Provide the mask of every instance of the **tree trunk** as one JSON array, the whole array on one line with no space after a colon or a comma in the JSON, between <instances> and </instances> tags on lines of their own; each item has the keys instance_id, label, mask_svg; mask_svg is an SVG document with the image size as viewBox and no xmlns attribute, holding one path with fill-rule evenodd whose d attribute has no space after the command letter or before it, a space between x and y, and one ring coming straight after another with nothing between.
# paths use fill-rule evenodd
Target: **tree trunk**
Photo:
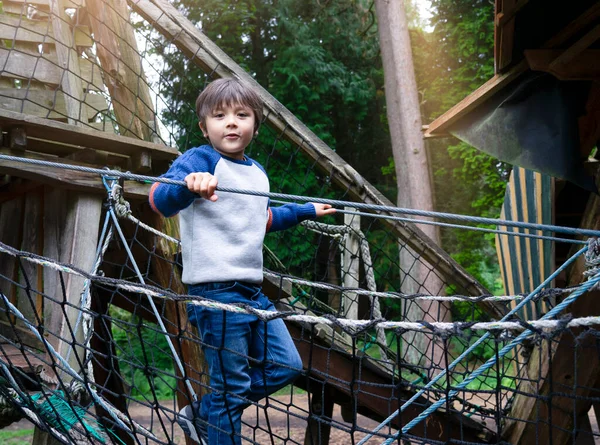
<instances>
[{"instance_id":1,"label":"tree trunk","mask_svg":"<svg viewBox=\"0 0 600 445\"><path fill-rule=\"evenodd\" d=\"M423 139L421 133L421 121L420 108L412 58L412 53L404 0L375 0L382 57L384 70L387 112L391 136L398 190L397 206L428 210L433 210L433 198L429 167ZM400 244L401 290L406 293L416 293L441 294L444 289L444 284L431 265L420 259L420 253L407 248L405 244ZM403 338L403 358L414 364L419 364L429 369L432 364L438 365L442 363L442 348L433 345L433 337L425 334L407 333ZM410 302L405 305L403 312L406 320L449 321L450 317L449 309L445 304L434 302L422 303ZM438 227L428 225L421 228L434 242L439 243Z\"/></svg>"}]
</instances>

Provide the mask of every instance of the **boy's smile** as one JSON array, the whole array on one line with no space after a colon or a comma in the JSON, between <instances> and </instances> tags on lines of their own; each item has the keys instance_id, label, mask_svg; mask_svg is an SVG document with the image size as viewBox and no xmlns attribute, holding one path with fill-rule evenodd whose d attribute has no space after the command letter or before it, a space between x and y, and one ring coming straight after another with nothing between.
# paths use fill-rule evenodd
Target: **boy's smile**
<instances>
[{"instance_id":1,"label":"boy's smile","mask_svg":"<svg viewBox=\"0 0 600 445\"><path fill-rule=\"evenodd\" d=\"M249 107L239 104L234 105L222 105L206 117L205 122L205 129L200 123L200 127L204 134L210 141L212 145L219 153L232 158L242 160L244 159L244 151L251 141L255 133L255 117L253 111Z\"/></svg>"}]
</instances>

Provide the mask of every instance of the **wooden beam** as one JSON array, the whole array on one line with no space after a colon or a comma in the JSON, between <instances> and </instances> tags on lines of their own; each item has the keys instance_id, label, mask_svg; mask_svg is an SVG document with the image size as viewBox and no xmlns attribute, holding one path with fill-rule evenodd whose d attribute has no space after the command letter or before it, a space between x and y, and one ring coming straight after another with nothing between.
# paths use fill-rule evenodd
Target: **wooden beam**
<instances>
[{"instance_id":1,"label":"wooden beam","mask_svg":"<svg viewBox=\"0 0 600 445\"><path fill-rule=\"evenodd\" d=\"M112 168L114 167L133 171L131 164L131 159L127 156L125 156L100 150L83 147L69 144L57 143L43 139L28 137L26 147L29 152L34 152L42 156L47 154L55 157L44 157L45 160L57 162L56 156L63 158L70 160L77 160L92 165L98 165L102 168L108 166ZM63 159L57 160L63 163Z\"/></svg>"},{"instance_id":2,"label":"wooden beam","mask_svg":"<svg viewBox=\"0 0 600 445\"><path fill-rule=\"evenodd\" d=\"M74 43L73 35L71 31L63 0L49 0L51 22L56 43L55 48L61 72L61 88L65 95L65 100L68 119L68 122L75 125L88 121L87 114L87 107L83 99L83 88L79 62L79 56Z\"/></svg>"},{"instance_id":3,"label":"wooden beam","mask_svg":"<svg viewBox=\"0 0 600 445\"><path fill-rule=\"evenodd\" d=\"M13 4L29 4L44 8L48 10L50 6L49 4L50 0L4 0L8 3ZM85 0L65 0L65 8L79 8L85 6Z\"/></svg>"},{"instance_id":4,"label":"wooden beam","mask_svg":"<svg viewBox=\"0 0 600 445\"><path fill-rule=\"evenodd\" d=\"M4 88L0 90L0 108L10 111L16 112L48 119L67 119L67 112L65 94L60 91L29 89ZM105 97L100 94L86 93L83 98L87 106L87 114L86 121L92 119L97 113L107 111L109 106Z\"/></svg>"},{"instance_id":5,"label":"wooden beam","mask_svg":"<svg viewBox=\"0 0 600 445\"><path fill-rule=\"evenodd\" d=\"M585 28L596 21L600 18L600 2L596 2L595 4L578 17L571 22L558 33L547 41L542 47L546 49L553 48L566 42L575 36Z\"/></svg>"},{"instance_id":6,"label":"wooden beam","mask_svg":"<svg viewBox=\"0 0 600 445\"><path fill-rule=\"evenodd\" d=\"M429 126L424 135L425 138L440 137L448 137L447 128L472 111L517 78L528 69L527 61L523 61L504 74L497 74L460 102L442 115L435 119Z\"/></svg>"},{"instance_id":7,"label":"wooden beam","mask_svg":"<svg viewBox=\"0 0 600 445\"><path fill-rule=\"evenodd\" d=\"M50 54L46 54L32 55L20 50L12 49L0 48L0 68L1 66L0 76L16 79L21 79L38 81L47 84L57 86L61 84L62 69L61 69L56 55ZM80 69L82 83L85 88L99 91L103 90L103 86L101 72L99 67L96 63L92 63L89 59L79 58L78 62Z\"/></svg>"},{"instance_id":8,"label":"wooden beam","mask_svg":"<svg viewBox=\"0 0 600 445\"><path fill-rule=\"evenodd\" d=\"M143 150L150 150L153 160L162 160L171 161L179 155L179 151L175 148L122 136L79 127L72 125L0 109L0 127L5 128L12 126L20 126L26 129L28 137L54 141L67 144L72 144L76 141L79 146L96 149L122 155L133 156Z\"/></svg>"},{"instance_id":9,"label":"wooden beam","mask_svg":"<svg viewBox=\"0 0 600 445\"><path fill-rule=\"evenodd\" d=\"M59 168L45 167L4 160L0 162L0 173L6 174L60 187L67 190L79 190L105 196L106 190L99 175L91 173L76 171L71 171ZM139 200L147 201L150 188L150 184L143 184L133 181L125 181L124 190L126 199ZM55 157L46 156L25 152L22 156L27 158L57 161ZM61 163L76 165L81 165L81 163L63 159L60 159ZM0 149L0 153L13 155L15 154L5 149ZM96 168L102 168L102 166L92 166Z\"/></svg>"},{"instance_id":10,"label":"wooden beam","mask_svg":"<svg viewBox=\"0 0 600 445\"><path fill-rule=\"evenodd\" d=\"M87 7L91 28L93 32L98 56L106 79L105 83L112 99L112 104L121 135L134 137L148 141L152 140L154 129L147 124L155 121L155 115L149 87L142 68L142 59L137 49L137 44L133 27L129 20L130 13L125 0L112 0L109 8L102 0L87 0Z\"/></svg>"},{"instance_id":11,"label":"wooden beam","mask_svg":"<svg viewBox=\"0 0 600 445\"><path fill-rule=\"evenodd\" d=\"M552 50L543 49L539 50L525 50L525 57L532 71L540 71L549 73L561 80L595 80L600 78L600 50L592 49L582 51L576 55L569 57L569 62L565 64L561 63L554 63L565 53L561 50Z\"/></svg>"},{"instance_id":12,"label":"wooden beam","mask_svg":"<svg viewBox=\"0 0 600 445\"><path fill-rule=\"evenodd\" d=\"M570 47L562 52L562 54L552 61L549 68L555 69L568 63L580 54L600 38L600 25L597 25L589 32Z\"/></svg>"},{"instance_id":13,"label":"wooden beam","mask_svg":"<svg viewBox=\"0 0 600 445\"><path fill-rule=\"evenodd\" d=\"M0 39L53 45L56 43L52 28L48 28L48 23L37 20L31 20L23 16L13 16L5 14L0 14ZM78 25L73 31L76 46L91 47L94 43L91 36L89 28L85 26Z\"/></svg>"},{"instance_id":14,"label":"wooden beam","mask_svg":"<svg viewBox=\"0 0 600 445\"><path fill-rule=\"evenodd\" d=\"M502 0L502 13L500 13L500 22L504 22L499 26L497 28L495 36L496 40L495 45L495 74L502 73L504 69L513 61L513 55L515 20L516 11L503 20L503 11L511 12L515 10L518 6L517 0Z\"/></svg>"},{"instance_id":15,"label":"wooden beam","mask_svg":"<svg viewBox=\"0 0 600 445\"><path fill-rule=\"evenodd\" d=\"M521 0L516 3L516 5L510 5L510 8L506 7L505 9L504 4L502 11L497 14L495 18L495 23L496 27L501 27L511 19L530 1L528 0Z\"/></svg>"},{"instance_id":16,"label":"wooden beam","mask_svg":"<svg viewBox=\"0 0 600 445\"><path fill-rule=\"evenodd\" d=\"M297 146L314 161L317 166L329 175L334 183L349 193L349 197L366 203L394 205L322 141L288 110L282 105L177 10L174 6L163 0L128 0L131 7L138 13L153 24L156 29L169 41L175 45L195 63L217 77L235 77L250 85L261 97L265 103L267 124L282 134ZM424 260L435 265L438 272L447 282L457 285L467 293L477 295L489 292L472 277L444 251L433 243L424 233L412 224L396 221L386 221L392 231L409 245L414 251L419 252ZM504 310L494 305L486 305L485 311L497 318L502 316Z\"/></svg>"}]
</instances>

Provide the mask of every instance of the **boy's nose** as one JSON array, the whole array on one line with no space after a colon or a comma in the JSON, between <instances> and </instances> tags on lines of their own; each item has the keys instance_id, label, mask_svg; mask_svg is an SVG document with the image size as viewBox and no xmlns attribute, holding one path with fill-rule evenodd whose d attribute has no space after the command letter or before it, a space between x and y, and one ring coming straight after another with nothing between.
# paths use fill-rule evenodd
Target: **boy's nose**
<instances>
[{"instance_id":1,"label":"boy's nose","mask_svg":"<svg viewBox=\"0 0 600 445\"><path fill-rule=\"evenodd\" d=\"M226 122L227 126L232 126L237 124L236 119L234 115L228 115L227 118Z\"/></svg>"}]
</instances>

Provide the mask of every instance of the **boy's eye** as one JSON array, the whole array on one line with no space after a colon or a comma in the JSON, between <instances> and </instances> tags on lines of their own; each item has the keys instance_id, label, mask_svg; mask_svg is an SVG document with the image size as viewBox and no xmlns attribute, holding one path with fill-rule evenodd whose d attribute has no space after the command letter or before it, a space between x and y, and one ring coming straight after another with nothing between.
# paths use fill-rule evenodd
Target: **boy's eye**
<instances>
[{"instance_id":1,"label":"boy's eye","mask_svg":"<svg viewBox=\"0 0 600 445\"><path fill-rule=\"evenodd\" d=\"M238 113L238 116L243 117L248 117L249 115L249 114L245 112L242 112Z\"/></svg>"}]
</instances>

